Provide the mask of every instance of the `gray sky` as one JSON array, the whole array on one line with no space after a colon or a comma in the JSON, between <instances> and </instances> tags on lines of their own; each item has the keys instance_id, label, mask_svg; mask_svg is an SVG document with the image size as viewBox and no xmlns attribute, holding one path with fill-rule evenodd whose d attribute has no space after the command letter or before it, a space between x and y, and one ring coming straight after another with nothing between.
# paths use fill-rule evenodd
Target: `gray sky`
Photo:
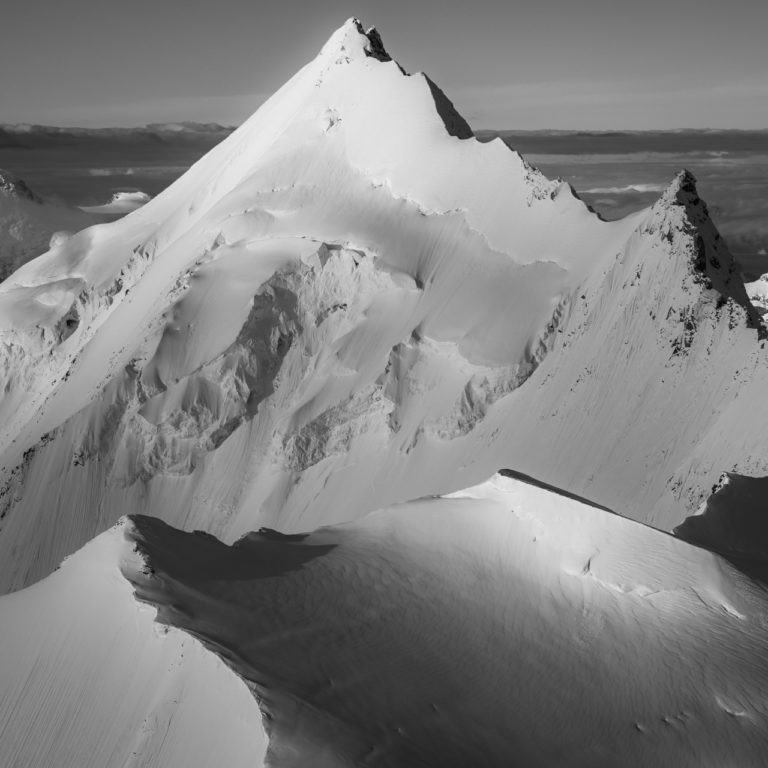
<instances>
[{"instance_id":1,"label":"gray sky","mask_svg":"<svg viewBox=\"0 0 768 768\"><path fill-rule=\"evenodd\" d=\"M545 0L513 1L399 0L283 0L267 3L250 0L5 0L0 35L0 121L92 126L130 125L187 119L237 124L316 53L334 29L352 14L379 28L388 51L409 71L424 70L441 86L474 127L599 129L705 127L768 128L768 0L631 0Z\"/></svg>"}]
</instances>

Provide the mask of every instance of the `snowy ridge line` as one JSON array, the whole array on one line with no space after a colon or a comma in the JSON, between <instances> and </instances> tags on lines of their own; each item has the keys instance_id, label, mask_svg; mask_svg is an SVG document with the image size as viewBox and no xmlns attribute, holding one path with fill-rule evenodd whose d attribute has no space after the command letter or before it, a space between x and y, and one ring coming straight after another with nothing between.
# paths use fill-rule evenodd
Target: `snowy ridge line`
<instances>
[{"instance_id":1,"label":"snowy ridge line","mask_svg":"<svg viewBox=\"0 0 768 768\"><path fill-rule=\"evenodd\" d=\"M174 628L157 624L152 610L137 602L120 569L140 569L144 564L125 539L128 521L122 520L72 555L48 578L20 593L0 598L0 728L0 764L7 766L55 766L59 768L136 768L150 764L167 768L210 768L218 759L235 768L262 766L266 745L259 710L246 686L197 640Z\"/></svg>"},{"instance_id":2,"label":"snowy ridge line","mask_svg":"<svg viewBox=\"0 0 768 768\"><path fill-rule=\"evenodd\" d=\"M662 532L508 476L497 475L488 482L445 497L422 499L372 513L353 523L290 536L262 529L227 547L210 536L176 532L157 519L133 517L126 534L145 562L143 569L124 571L139 599L155 606L158 620L194 634L248 683L264 713L270 765L295 767L312 755L326 765L342 768L373 759L380 765L509 765L511 760L534 759L547 766L567 761L598 766L668 764L714 768L730 760L745 766L758 766L766 741L768 714L762 690L768 671L764 658L766 594L717 557ZM483 692L477 697L456 694L468 690Z\"/></svg>"},{"instance_id":3,"label":"snowy ridge line","mask_svg":"<svg viewBox=\"0 0 768 768\"><path fill-rule=\"evenodd\" d=\"M0 339L4 341L0 357L2 372L0 384L7 391L20 388L17 382L23 381L24 391L36 394L36 398L29 400L25 408L16 407L11 414L8 408L9 402L7 398L0 404L6 419L5 435L12 435L19 424L30 417L52 393L59 382L65 382L76 368L81 352L141 278L152 261L153 249L151 244L147 247L136 247L116 278L102 290L83 287L75 294L75 289L83 284L77 279L72 287L63 286L64 304L71 295L72 302L64 314L51 325L0 331ZM40 292L39 286L29 286L27 292L33 297ZM24 292L26 287L14 290Z\"/></svg>"},{"instance_id":4,"label":"snowy ridge line","mask_svg":"<svg viewBox=\"0 0 768 768\"><path fill-rule=\"evenodd\" d=\"M593 501L556 487L531 476L508 468L500 468L497 473L500 477L504 477L539 488L564 497L595 508L611 514L617 514L614 510L603 506Z\"/></svg>"},{"instance_id":5,"label":"snowy ridge line","mask_svg":"<svg viewBox=\"0 0 768 768\"><path fill-rule=\"evenodd\" d=\"M63 303L59 312L64 313L60 319L51 318L53 335L49 337L47 325L41 326L44 342L39 354L41 358L68 338L73 333L84 327L89 331L84 335L80 333L81 347L87 343L88 339L99 328L87 322L87 318L104 321L110 313L106 309L127 295L131 288L142 276L158 249L157 241L153 240L147 245L135 246L129 259L111 283L104 286L85 287L75 296L66 312ZM411 204L424 215L447 215L453 213L464 213L460 209L446 210L427 210L416 200L396 195L389 184L385 183L392 197ZM14 342L15 330L11 331L7 341L12 349L15 342L25 349L35 345L30 343L30 336L37 334L38 326L33 329L22 329L22 341ZM468 229L487 242L486 234L467 223ZM39 288L44 284L39 282L27 282L20 285L27 289ZM62 361L62 367L73 364L77 356L76 352L71 358ZM520 159L521 163L530 171L534 171L540 178L544 176ZM17 286L3 285L0 290L17 291ZM64 323L68 326L65 334L59 328ZM302 236L299 231L294 231L295 236ZM133 268L135 264L141 265L139 270ZM170 247L174 243L168 242L165 247ZM267 238L254 238L252 242ZM69 321L72 316L74 324ZM104 225L98 225L100 230Z\"/></svg>"},{"instance_id":6,"label":"snowy ridge line","mask_svg":"<svg viewBox=\"0 0 768 768\"><path fill-rule=\"evenodd\" d=\"M294 537L261 530L234 548L224 547L209 536L182 534L148 518L123 521L66 561L49 579L18 595L0 598L0 648L14 650L15 665L0 665L0 755L4 761L69 768L119 768L147 758L166 768L203 768L224 755L231 766L273 765L294 766L295 755L337 753L330 765L340 768L365 753L385 764L403 765L412 754L453 767L448 749L458 748L456 761L484 759L489 766L509 764L511 719L504 717L509 695L526 697L530 719L512 726L515 759L530 752L556 765L549 726L562 721L562 739L595 765L679 764L709 768L737 755L740 765L759 765L762 727L755 701L765 672L749 667L759 658L764 594L741 584L733 603L722 586L735 576L716 567L716 558L659 533L527 484L501 477L464 493L468 498L424 500L374 514L350 526ZM210 637L213 626L197 628L238 594L263 595L267 605L285 606L275 614L258 609L264 633L259 643L231 645L247 628L243 606L216 627L235 630L225 638ZM575 644L565 659L559 635L551 635L547 600L522 588L510 592L508 577L534 584L553 567L574 570L570 563L586 562L590 570L567 584L548 578L538 585L557 601L556 613ZM183 624L240 675L256 679L247 686L260 702L272 743L261 734L261 715L246 689L198 643L174 628L153 626L150 613L135 604L118 568L160 612L158 620ZM454 695L463 671L501 707L474 738L472 700ZM511 624L541 629L530 636L514 635L512 668L509 642L497 650L494 640L474 645L468 669L464 641L494 636L500 620L526 612L527 621ZM315 680L303 649L332 627L343 628L334 647L340 654ZM603 617L642 623L645 641L625 651L620 630L607 635ZM680 576L707 596L637 588L652 581L654 571L671 587ZM706 680L699 690L687 672L698 664L703 627L718 640L707 640ZM354 574L351 606L340 605L334 574L337 567ZM405 623L421 615L425 633L403 637L397 621L405 612ZM406 728L390 714L392 702L411 702ZM487 597L498 589L516 601L501 614ZM311 588L312 605L324 608L302 623L305 584ZM328 720L351 693L352 718ZM279 663L255 678L251 666L258 657ZM521 547L517 557L489 557L489 548ZM398 681L413 681L409 695L386 698ZM359 721L383 723L383 728L360 739ZM577 719L587 700L600 721ZM538 700L549 713L545 726L530 706ZM645 672L628 687L631 659ZM552 555L563 548L577 550L565 564ZM570 670L571 692L564 695L559 674ZM35 711L41 728L18 727ZM492 683L509 674L515 675L515 687ZM727 650L742 625L737 656ZM654 554L660 544L674 548L674 556ZM518 674L514 663L545 672ZM68 704L75 695L85 703L74 711ZM688 614L668 603L682 598ZM337 565L315 569L342 553ZM358 619L344 622L344 610L352 610ZM400 674L386 674L389 658ZM280 589L281 600L268 598L273 588ZM368 665L349 654L364 652ZM590 612L579 608L588 595ZM418 668L408 666L417 650ZM368 632L381 639L367 644ZM458 652L464 663L450 663Z\"/></svg>"}]
</instances>

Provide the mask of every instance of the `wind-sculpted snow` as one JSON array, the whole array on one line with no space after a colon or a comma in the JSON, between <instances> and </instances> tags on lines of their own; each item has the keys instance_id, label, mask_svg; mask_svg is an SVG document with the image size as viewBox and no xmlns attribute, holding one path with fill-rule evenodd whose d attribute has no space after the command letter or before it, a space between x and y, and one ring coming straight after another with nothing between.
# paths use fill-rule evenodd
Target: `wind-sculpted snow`
<instances>
[{"instance_id":1,"label":"wind-sculpted snow","mask_svg":"<svg viewBox=\"0 0 768 768\"><path fill-rule=\"evenodd\" d=\"M245 685L197 641L182 632L153 623L153 611L135 602L130 588L119 569L141 570L142 562L126 542L123 522L72 556L49 578L19 593L0 598L0 765L5 767L106 768L138 768L145 765L166 768L209 768L214 765L243 768L262 766L266 745L258 708Z\"/></svg>"},{"instance_id":2,"label":"wind-sculpted snow","mask_svg":"<svg viewBox=\"0 0 768 768\"><path fill-rule=\"evenodd\" d=\"M668 529L695 510L724 468L747 474L768 471L768 433L758 427L766 371L761 322L688 174L677 177L655 207L618 222L602 222L562 182L549 180L500 142L478 143L440 90L420 72L409 76L386 52L379 38L352 19L334 34L320 53L246 122L167 190L120 221L83 230L17 271L0 288L0 590L29 584L123 515L140 510L180 528L201 528L229 542L265 524L286 532L310 529L393 503L471 485L505 464Z\"/></svg>"},{"instance_id":3,"label":"wind-sculpted snow","mask_svg":"<svg viewBox=\"0 0 768 768\"><path fill-rule=\"evenodd\" d=\"M127 530L146 566L125 568L139 598L158 608L158 621L186 630L217 654L248 683L264 713L270 766L563 766L762 766L768 739L766 594L717 556L603 510L499 474L489 482L446 498L424 499L377 512L355 523L290 537L264 530L227 547L210 536L182 533L148 517L132 518Z\"/></svg>"},{"instance_id":4,"label":"wind-sculpted snow","mask_svg":"<svg viewBox=\"0 0 768 768\"><path fill-rule=\"evenodd\" d=\"M229 522L241 532L271 519L253 519L253 508L269 514L283 506L286 483L294 484L296 474L335 457L349 462L356 440L365 441L358 458L377 472L381 453L373 438L412 445L425 431L447 439L470 432L492 403L524 381L547 351L562 308L549 297L567 279L567 272L550 261L516 266L468 227L461 213L429 214L348 170L348 177L332 199L316 184L266 192L242 189L223 209L215 231L205 233L203 250L193 235L170 248L176 266L157 257L157 237L134 253L145 254L138 272L132 255L105 289L86 289L79 282L59 301L79 317L70 339L39 343L24 367L32 384L20 392L7 429L8 509L15 508L4 541L30 540L21 557L39 560L34 569L11 577L24 583L68 552L70 534L85 539L101 530L100 512L83 528L78 498L84 481L97 484L95 503L113 520L135 509L148 484L164 484L157 513L177 525L193 524L226 534ZM33 487L31 461L50 464L44 471L66 479L54 513L57 531L40 538L31 519L52 516ZM401 381L391 378L392 361L404 343L433 369L428 387L404 370ZM237 444L240 458L202 459L227 443L238 429L248 429ZM210 519L210 493L221 494L223 469L230 482L223 514ZM321 523L336 500L331 495L311 519ZM310 154L296 158L312 182ZM189 476L188 493L179 495L177 477ZM13 443L41 447L25 457ZM33 401L27 393L39 381L42 391ZM54 432L58 448L39 443ZM420 411L430 416L423 426L413 421ZM240 521L234 511L245 508L245 492L251 501ZM7 557L2 565L8 574L17 566ZM190 506L190 493L197 497L199 516ZM407 434L400 428L405 419L413 423ZM279 512L287 525L291 512Z\"/></svg>"}]
</instances>

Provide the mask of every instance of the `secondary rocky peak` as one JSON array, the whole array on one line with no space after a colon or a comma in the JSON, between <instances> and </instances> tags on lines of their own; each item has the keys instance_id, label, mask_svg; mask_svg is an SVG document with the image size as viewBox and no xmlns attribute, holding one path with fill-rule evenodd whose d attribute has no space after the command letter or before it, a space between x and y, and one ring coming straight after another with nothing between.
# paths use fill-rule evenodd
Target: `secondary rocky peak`
<instances>
[{"instance_id":1,"label":"secondary rocky peak","mask_svg":"<svg viewBox=\"0 0 768 768\"><path fill-rule=\"evenodd\" d=\"M699 196L694 175L688 169L683 169L676 176L664 192L657 204L667 208L671 206L683 206L695 219L702 220L708 218L709 214L706 205Z\"/></svg>"},{"instance_id":2,"label":"secondary rocky peak","mask_svg":"<svg viewBox=\"0 0 768 768\"><path fill-rule=\"evenodd\" d=\"M733 256L709 215L706 203L699 197L695 178L689 170L681 170L651 209L646 228L647 233L657 233L667 243L671 254L687 263L688 269L694 280L708 294L716 296L717 306L721 307L731 300L743 310L748 325L757 329L759 338L765 338L765 329L758 313L749 298L740 272Z\"/></svg>"},{"instance_id":3,"label":"secondary rocky peak","mask_svg":"<svg viewBox=\"0 0 768 768\"><path fill-rule=\"evenodd\" d=\"M651 209L651 217L658 225L666 239L672 241L675 231L695 236L703 234L699 230L702 226L712 230L711 234L714 240L720 241L720 237L711 221L706 204L700 197L696 185L696 179L690 171L684 169L678 173ZM704 271L705 264L696 264L698 271ZM719 269L718 259L712 265L715 269ZM734 260L727 254L729 263Z\"/></svg>"},{"instance_id":4,"label":"secondary rocky peak","mask_svg":"<svg viewBox=\"0 0 768 768\"><path fill-rule=\"evenodd\" d=\"M31 201L38 203L43 203L42 199L29 188L25 181L0 168L0 192L8 196Z\"/></svg>"}]
</instances>

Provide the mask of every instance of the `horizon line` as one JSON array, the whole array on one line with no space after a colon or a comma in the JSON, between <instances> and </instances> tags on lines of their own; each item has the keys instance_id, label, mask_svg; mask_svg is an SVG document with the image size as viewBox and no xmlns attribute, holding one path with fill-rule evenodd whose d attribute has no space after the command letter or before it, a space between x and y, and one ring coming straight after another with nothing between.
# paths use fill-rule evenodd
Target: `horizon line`
<instances>
[{"instance_id":1,"label":"horizon line","mask_svg":"<svg viewBox=\"0 0 768 768\"><path fill-rule=\"evenodd\" d=\"M186 120L149 122L137 125L128 125L112 124L103 126L65 125L31 122L0 122L0 129L20 133L30 132L29 129L45 129L63 131L99 132L110 131L137 131L157 129L173 126L187 127L191 130L197 127L207 127L211 129L236 130L245 123L247 119L238 124L228 124L211 121ZM573 134L577 133L596 134L620 133L625 134L660 133L714 133L721 132L744 133L768 133L768 127L704 127L650 128L582 128L542 127L536 128L490 127L486 126L472 129L475 134L485 132L514 132L522 134L549 133L560 133ZM171 132L180 133L184 130L177 130Z\"/></svg>"}]
</instances>

